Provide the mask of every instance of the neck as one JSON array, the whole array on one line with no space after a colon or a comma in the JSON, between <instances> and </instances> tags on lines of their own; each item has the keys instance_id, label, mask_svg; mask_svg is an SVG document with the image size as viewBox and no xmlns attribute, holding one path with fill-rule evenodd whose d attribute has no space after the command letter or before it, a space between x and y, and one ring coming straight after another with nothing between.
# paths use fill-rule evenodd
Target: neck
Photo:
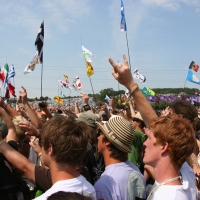
<instances>
[{"instance_id":1,"label":"neck","mask_svg":"<svg viewBox=\"0 0 200 200\"><path fill-rule=\"evenodd\" d=\"M112 164L116 164L121 162L123 162L119 160L114 158L111 158L109 153L104 153L103 158L104 156L104 160L105 166L108 166Z\"/></svg>"},{"instance_id":2,"label":"neck","mask_svg":"<svg viewBox=\"0 0 200 200\"><path fill-rule=\"evenodd\" d=\"M164 164L158 167L157 166L154 168L155 174L155 180L160 184L166 181L174 178L180 176L179 168L176 166L170 163L171 164L169 164L165 166L164 165ZM176 180L165 184L168 185L181 185L181 183L180 179L178 179Z\"/></svg>"},{"instance_id":3,"label":"neck","mask_svg":"<svg viewBox=\"0 0 200 200\"><path fill-rule=\"evenodd\" d=\"M69 166L71 165L61 163L57 163L53 161L50 166L51 177L52 179L52 184L54 184L59 181L64 180L76 178L80 175L76 170L75 167Z\"/></svg>"}]
</instances>

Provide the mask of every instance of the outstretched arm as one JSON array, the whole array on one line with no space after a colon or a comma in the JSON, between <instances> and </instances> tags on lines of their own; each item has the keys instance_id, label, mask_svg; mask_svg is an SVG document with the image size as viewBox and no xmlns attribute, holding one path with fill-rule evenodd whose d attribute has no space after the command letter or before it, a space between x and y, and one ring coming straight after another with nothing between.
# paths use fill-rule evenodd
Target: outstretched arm
<instances>
[{"instance_id":1,"label":"outstretched arm","mask_svg":"<svg viewBox=\"0 0 200 200\"><path fill-rule=\"evenodd\" d=\"M110 64L114 67L113 68L112 74L117 81L128 89L136 104L137 109L141 114L143 118L146 125L148 126L149 123L152 119L158 117L149 103L146 98L139 89L137 84L134 80L131 73L128 63L128 62L125 55L123 55L124 61L124 63L115 63L110 57L109 60Z\"/></svg>"},{"instance_id":2,"label":"outstretched arm","mask_svg":"<svg viewBox=\"0 0 200 200\"><path fill-rule=\"evenodd\" d=\"M32 124L37 128L41 128L42 125L40 120L37 115L34 111L30 106L28 103L27 97L27 93L25 88L22 86L23 91L18 92L20 93L20 97L24 106L27 111Z\"/></svg>"}]
</instances>

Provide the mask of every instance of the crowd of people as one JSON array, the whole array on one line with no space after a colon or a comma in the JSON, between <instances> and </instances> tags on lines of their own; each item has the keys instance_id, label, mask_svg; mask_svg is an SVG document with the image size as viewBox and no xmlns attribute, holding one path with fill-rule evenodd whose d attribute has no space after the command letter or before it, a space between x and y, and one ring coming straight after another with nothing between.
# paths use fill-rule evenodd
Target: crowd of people
<instances>
[{"instance_id":1,"label":"crowd of people","mask_svg":"<svg viewBox=\"0 0 200 200\"><path fill-rule=\"evenodd\" d=\"M87 103L89 99L88 94L82 93L82 107L76 101L73 108L67 107L62 110L57 107L51 110L46 102L40 102L38 106L27 101L27 90L23 87L19 94L19 102L13 107L0 98L0 195L0 199L5 200L25 199L50 200L97 200L170 200L200 200L199 189L200 168L197 156L200 150L199 140L200 122L197 110L194 105L182 100L173 102L171 106L166 108L165 112L158 116L142 93L133 78L125 54L123 63L115 63L111 58L109 61L113 68L112 74L116 80L130 91L130 97L122 97L126 106L124 110L117 110L112 97L109 101L113 110L109 110L106 104L102 102L102 106L97 110Z\"/></svg>"}]
</instances>

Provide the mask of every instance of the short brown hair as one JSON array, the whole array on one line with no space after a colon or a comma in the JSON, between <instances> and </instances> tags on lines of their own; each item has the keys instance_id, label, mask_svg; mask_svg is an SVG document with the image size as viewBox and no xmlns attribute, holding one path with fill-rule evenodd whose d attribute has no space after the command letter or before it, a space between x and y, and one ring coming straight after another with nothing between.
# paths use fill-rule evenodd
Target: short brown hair
<instances>
[{"instance_id":1,"label":"short brown hair","mask_svg":"<svg viewBox=\"0 0 200 200\"><path fill-rule=\"evenodd\" d=\"M178 101L173 102L171 106L172 110L177 114L181 114L183 117L188 119L192 125L193 129L196 131L200 130L200 121L198 119L198 112L194 105L193 105L190 103L186 101L180 100L176 100Z\"/></svg>"},{"instance_id":2,"label":"short brown hair","mask_svg":"<svg viewBox=\"0 0 200 200\"><path fill-rule=\"evenodd\" d=\"M61 163L66 163L72 166L79 166L81 163L86 153L88 141L87 132L86 134L87 125L83 122L76 120L73 118L60 115L56 116L55 116L45 123L42 128L41 133L41 144L46 152L50 146L51 145L52 145L53 153L53 158L56 162Z\"/></svg>"},{"instance_id":3,"label":"short brown hair","mask_svg":"<svg viewBox=\"0 0 200 200\"><path fill-rule=\"evenodd\" d=\"M178 165L179 169L181 167L184 162L185 162L187 157L190 156L193 151L193 148L196 142L194 130L188 120L183 118L182 117L175 114L171 114L171 115L160 117L153 120L149 125L153 132L155 139L156 137L156 141L155 145L157 144L164 145L168 142L168 151L172 162Z\"/></svg>"},{"instance_id":4,"label":"short brown hair","mask_svg":"<svg viewBox=\"0 0 200 200\"><path fill-rule=\"evenodd\" d=\"M128 160L128 153L126 153L122 151L119 149L114 145L104 136L103 135L102 142L110 142L110 144L108 148L109 151L111 152L110 157L111 158L117 159L121 161L122 162L124 162Z\"/></svg>"}]
</instances>

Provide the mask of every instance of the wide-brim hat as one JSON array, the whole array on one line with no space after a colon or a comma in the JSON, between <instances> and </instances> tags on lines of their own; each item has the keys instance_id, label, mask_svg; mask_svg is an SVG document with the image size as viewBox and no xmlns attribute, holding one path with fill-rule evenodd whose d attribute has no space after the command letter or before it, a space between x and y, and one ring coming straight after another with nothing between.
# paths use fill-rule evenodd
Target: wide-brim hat
<instances>
[{"instance_id":1,"label":"wide-brim hat","mask_svg":"<svg viewBox=\"0 0 200 200\"><path fill-rule=\"evenodd\" d=\"M121 117L117 116L112 118L110 118L103 126L101 123L97 122L96 123L98 127L103 133L108 140L115 146L122 151L126 153L128 153L132 152L132 150L131 145L134 139L135 135L134 127L132 125L129 121Z\"/></svg>"},{"instance_id":2,"label":"wide-brim hat","mask_svg":"<svg viewBox=\"0 0 200 200\"><path fill-rule=\"evenodd\" d=\"M137 119L143 122L144 122L144 121L139 111L138 111L134 117L133 119Z\"/></svg>"}]
</instances>

